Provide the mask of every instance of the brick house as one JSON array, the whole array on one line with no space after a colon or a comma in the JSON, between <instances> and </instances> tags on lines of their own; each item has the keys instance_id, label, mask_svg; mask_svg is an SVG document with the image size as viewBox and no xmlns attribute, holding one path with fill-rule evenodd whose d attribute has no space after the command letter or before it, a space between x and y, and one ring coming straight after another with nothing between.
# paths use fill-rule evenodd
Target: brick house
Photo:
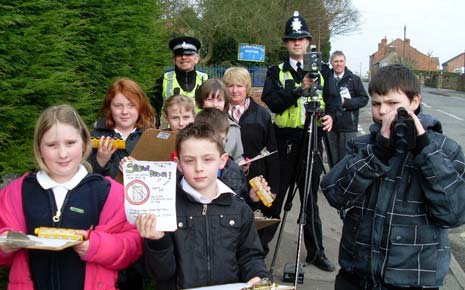
<instances>
[{"instance_id":1,"label":"brick house","mask_svg":"<svg viewBox=\"0 0 465 290\"><path fill-rule=\"evenodd\" d=\"M407 38L403 40L398 38L389 43L388 44L385 36L378 45L378 50L370 56L370 75L373 75L379 68L389 64L400 63L404 60L404 63L415 70L430 71L439 71L439 59L436 57L431 57L420 52L410 45L410 39Z\"/></svg>"},{"instance_id":2,"label":"brick house","mask_svg":"<svg viewBox=\"0 0 465 290\"><path fill-rule=\"evenodd\" d=\"M460 54L447 61L442 64L443 70L445 72L459 72L463 73L464 72L465 62L465 53L460 53Z\"/></svg>"}]
</instances>

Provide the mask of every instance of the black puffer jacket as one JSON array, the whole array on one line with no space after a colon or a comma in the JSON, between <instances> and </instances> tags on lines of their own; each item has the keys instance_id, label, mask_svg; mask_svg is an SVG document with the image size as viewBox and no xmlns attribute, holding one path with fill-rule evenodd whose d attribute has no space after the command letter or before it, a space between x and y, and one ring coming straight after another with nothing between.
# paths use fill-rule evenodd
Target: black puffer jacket
<instances>
[{"instance_id":1,"label":"black puffer jacket","mask_svg":"<svg viewBox=\"0 0 465 290\"><path fill-rule=\"evenodd\" d=\"M339 263L344 270L356 276L376 284L380 282L406 287L441 286L448 271L450 259L450 248L447 228L459 226L465 223L465 182L462 176L465 169L463 152L456 142L439 133L440 123L431 117L420 113L418 116L427 132L420 147L413 151L403 154L392 153L387 155L378 153L380 125L375 124L370 127L371 134L355 138L348 143L349 153L324 178L321 184L323 192L332 206L338 209L348 209L344 223L339 255Z\"/></svg>"},{"instance_id":2,"label":"black puffer jacket","mask_svg":"<svg viewBox=\"0 0 465 290\"><path fill-rule=\"evenodd\" d=\"M343 105L339 100L337 104L343 107L338 109L338 115L333 126L333 130L337 132L355 132L358 130L359 114L359 109L367 105L369 98L361 80L358 76L353 74L347 67L342 78L336 85L336 80L334 77L334 72L332 68L325 78L325 84L323 90L323 95L325 99L334 99L341 100L341 94L340 96L341 89L346 88L350 94L351 98L345 98Z\"/></svg>"},{"instance_id":3,"label":"black puffer jacket","mask_svg":"<svg viewBox=\"0 0 465 290\"><path fill-rule=\"evenodd\" d=\"M176 202L178 228L175 232L167 233L161 240L144 240L144 252L147 271L157 282L161 289L182 289L238 282L246 282L255 276L272 278L270 274L266 269L264 261L265 256L255 227L252 212L244 200L233 194L226 193L213 200L211 204L205 205L198 203L182 190L178 188Z\"/></svg>"},{"instance_id":4,"label":"black puffer jacket","mask_svg":"<svg viewBox=\"0 0 465 290\"><path fill-rule=\"evenodd\" d=\"M114 178L116 177L119 171L119 164L121 160L125 157L129 156L132 151L139 140L144 130L137 129L127 137L126 142L126 149L119 149L114 152L111 158L103 168L98 163L96 159L97 149L93 149L89 159L91 165L94 173L96 173ZM109 136L113 138L121 138L121 135L112 130L106 128L104 119L99 119L95 124L94 130L92 131L91 136L97 138L104 136L106 137Z\"/></svg>"}]
</instances>

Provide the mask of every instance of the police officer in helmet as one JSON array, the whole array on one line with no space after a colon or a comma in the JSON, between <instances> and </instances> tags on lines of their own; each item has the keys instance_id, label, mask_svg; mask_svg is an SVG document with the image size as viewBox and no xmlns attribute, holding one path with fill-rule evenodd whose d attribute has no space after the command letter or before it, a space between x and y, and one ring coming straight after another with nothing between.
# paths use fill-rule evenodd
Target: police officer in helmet
<instances>
[{"instance_id":1,"label":"police officer in helmet","mask_svg":"<svg viewBox=\"0 0 465 290\"><path fill-rule=\"evenodd\" d=\"M311 76L304 71L304 57L312 40L312 36L305 20L297 12L287 21L283 38L283 45L287 48L289 56L283 63L269 67L262 94L262 99L276 116L274 125L278 147L281 182L279 192L273 205L276 209L278 218L287 192L291 184L296 184L302 197L304 191L305 175L305 162L308 146L304 144L306 130L304 128L306 113L304 103L308 99L301 95L303 90L298 88L309 89L314 81L319 81L322 88L324 80L320 72L319 77ZM325 255L322 239L322 228L317 201L320 175L323 171L323 162L316 157L314 164L309 188L306 212L307 220L304 229L304 240L307 251L306 261L325 271L334 271L335 267ZM318 138L317 142L319 151L323 151L321 143L323 131L330 131L337 111L336 106L324 102L322 95L320 93L319 98L321 108L325 110L324 116L319 118ZM326 65L324 69L330 70Z\"/></svg>"},{"instance_id":2,"label":"police officer in helmet","mask_svg":"<svg viewBox=\"0 0 465 290\"><path fill-rule=\"evenodd\" d=\"M157 128L160 124L161 109L165 100L172 95L181 94L190 97L194 102L195 91L204 81L208 79L208 75L202 72L196 70L196 66L200 59L199 52L201 45L200 41L195 38L187 36L173 38L169 43L169 47L173 54L173 63L175 67L174 70L164 73L156 82L153 91L153 95L151 98L151 102L157 113Z\"/></svg>"}]
</instances>

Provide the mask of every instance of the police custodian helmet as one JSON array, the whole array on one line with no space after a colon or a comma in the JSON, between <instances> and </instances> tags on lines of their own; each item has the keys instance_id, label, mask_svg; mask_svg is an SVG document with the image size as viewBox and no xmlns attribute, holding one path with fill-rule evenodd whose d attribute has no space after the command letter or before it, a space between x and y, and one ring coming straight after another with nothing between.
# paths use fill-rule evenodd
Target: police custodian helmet
<instances>
[{"instance_id":1,"label":"police custodian helmet","mask_svg":"<svg viewBox=\"0 0 465 290\"><path fill-rule=\"evenodd\" d=\"M286 41L290 39L294 39L307 38L312 39L312 36L304 19L304 18L300 17L298 11L294 11L293 17L289 18L286 24L285 29L284 35L282 38L283 41Z\"/></svg>"}]
</instances>

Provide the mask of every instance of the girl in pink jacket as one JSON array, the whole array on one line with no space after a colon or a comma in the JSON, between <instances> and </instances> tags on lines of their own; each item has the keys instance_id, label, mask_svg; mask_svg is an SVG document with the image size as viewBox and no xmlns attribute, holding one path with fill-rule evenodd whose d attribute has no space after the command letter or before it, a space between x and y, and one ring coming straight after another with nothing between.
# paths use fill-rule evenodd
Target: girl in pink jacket
<instances>
[{"instance_id":1,"label":"girl in pink jacket","mask_svg":"<svg viewBox=\"0 0 465 290\"><path fill-rule=\"evenodd\" d=\"M124 211L124 192L122 186L111 179L89 173L90 169L85 161L91 150L90 133L75 109L68 105L51 106L43 112L37 121L34 137L34 153L37 164L40 169L37 173L27 173L12 182L0 191L0 235L5 236L11 231L18 231L28 234L34 234L34 229L41 226L77 229L76 233L84 236L84 241L78 245L58 251L23 249L16 249L0 242L0 265L11 266L8 289L65 289L69 290L116 289L117 272L135 261L142 253L141 239L135 227L127 222Z\"/></svg>"}]
</instances>

